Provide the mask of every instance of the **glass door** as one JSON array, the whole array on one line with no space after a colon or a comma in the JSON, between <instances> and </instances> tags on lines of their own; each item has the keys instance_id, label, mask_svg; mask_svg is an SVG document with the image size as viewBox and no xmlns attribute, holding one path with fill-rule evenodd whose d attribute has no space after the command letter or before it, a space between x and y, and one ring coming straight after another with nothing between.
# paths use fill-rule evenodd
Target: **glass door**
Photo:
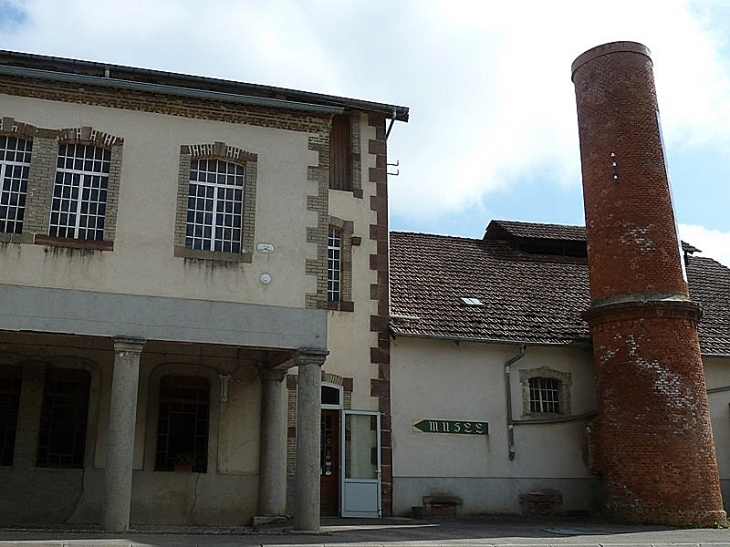
<instances>
[{"instance_id":1,"label":"glass door","mask_svg":"<svg viewBox=\"0 0 730 547\"><path fill-rule=\"evenodd\" d=\"M342 507L341 516L346 517L360 517L364 518L381 517L380 438L380 416L378 412L344 410L344 426L342 430L343 471L342 476Z\"/></svg>"}]
</instances>

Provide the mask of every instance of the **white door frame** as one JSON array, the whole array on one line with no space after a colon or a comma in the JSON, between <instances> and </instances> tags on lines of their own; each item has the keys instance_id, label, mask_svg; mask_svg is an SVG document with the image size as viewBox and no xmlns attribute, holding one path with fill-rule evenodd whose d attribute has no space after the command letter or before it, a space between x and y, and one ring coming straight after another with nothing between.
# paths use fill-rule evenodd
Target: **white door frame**
<instances>
[{"instance_id":1,"label":"white door frame","mask_svg":"<svg viewBox=\"0 0 730 547\"><path fill-rule=\"evenodd\" d=\"M342 517L378 518L382 515L381 510L381 423L380 412L374 411L343 410L343 417L341 427L341 506L340 513ZM347 416L371 416L376 418L375 448L376 460L376 467L374 471L374 477L348 478L346 461L347 453L345 434L347 427Z\"/></svg>"}]
</instances>

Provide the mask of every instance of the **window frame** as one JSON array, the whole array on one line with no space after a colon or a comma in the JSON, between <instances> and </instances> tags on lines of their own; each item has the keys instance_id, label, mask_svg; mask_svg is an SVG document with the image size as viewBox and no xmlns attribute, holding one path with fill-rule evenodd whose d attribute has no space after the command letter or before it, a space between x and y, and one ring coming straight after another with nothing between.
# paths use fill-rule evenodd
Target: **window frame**
<instances>
[{"instance_id":1,"label":"window frame","mask_svg":"<svg viewBox=\"0 0 730 547\"><path fill-rule=\"evenodd\" d=\"M51 204L49 214L48 237L88 241L104 241L109 183L109 172L111 168L111 149L91 144L64 143L59 144ZM59 220L64 216L70 221L63 223ZM68 209L64 211L64 204L68 204ZM82 168L77 167L78 162L82 164ZM92 220L94 227L88 226ZM87 233L81 238L82 231Z\"/></svg>"},{"instance_id":2,"label":"window frame","mask_svg":"<svg viewBox=\"0 0 730 547\"><path fill-rule=\"evenodd\" d=\"M190 467L189 471L197 473L208 473L210 455L209 451L211 402L211 382L206 377L172 373L161 376L158 384L157 417L157 425L155 439L155 445L154 471L161 472L175 471L177 467L181 465ZM170 410L164 414L162 406L175 404L183 404L187 407L195 406L195 429L191 431L193 452L185 453L175 452L170 456L170 429L164 430L163 425L163 420L171 421L171 415L182 413ZM166 388L199 392L204 389L205 393L204 401L197 397L177 399L171 396L164 396L162 391ZM201 420L200 411L205 415L201 417L205 423L204 432L199 432L197 422ZM167 440L164 451L160 448L163 438ZM181 456L186 461L177 461Z\"/></svg>"},{"instance_id":3,"label":"window frame","mask_svg":"<svg viewBox=\"0 0 730 547\"><path fill-rule=\"evenodd\" d=\"M0 408L7 410L1 415L0 426L0 467L13 466L17 434L18 420L20 413L20 398L22 386L23 374L22 367L0 364L0 379L2 383L0 387Z\"/></svg>"},{"instance_id":4,"label":"window frame","mask_svg":"<svg viewBox=\"0 0 730 547\"><path fill-rule=\"evenodd\" d=\"M175 232L174 256L181 258L230 262L251 263L254 247L257 168L257 155L238 148L229 146L222 142L217 142L212 144L186 145L181 146L178 177L177 210ZM191 182L191 170L193 161L209 160L226 162L243 168L243 182L241 212L241 227L240 250L235 252L192 248L187 246L188 219Z\"/></svg>"},{"instance_id":5,"label":"window frame","mask_svg":"<svg viewBox=\"0 0 730 547\"><path fill-rule=\"evenodd\" d=\"M530 409L531 413L549 413L560 414L561 410L561 398L560 396L561 382L554 378L547 378L539 375L538 377L530 378L528 382L530 393Z\"/></svg>"},{"instance_id":6,"label":"window frame","mask_svg":"<svg viewBox=\"0 0 730 547\"><path fill-rule=\"evenodd\" d=\"M542 367L530 369L520 369L519 376L522 388L523 416L530 418L545 418L566 416L571 414L571 393L572 377L571 373L559 371L543 365ZM532 381L542 379L557 382L557 412L534 410L532 391Z\"/></svg>"},{"instance_id":7,"label":"window frame","mask_svg":"<svg viewBox=\"0 0 730 547\"><path fill-rule=\"evenodd\" d=\"M243 200L245 181L245 165L214 159L193 159L191 163L186 231L186 248L190 249L237 253L241 253L243 226ZM212 205L210 209L198 205L208 202ZM227 205L231 205L232 211L220 210L221 206L225 209ZM200 179L214 177L216 180L202 180ZM204 232L196 235L199 227ZM224 178L223 182L219 181L220 176ZM206 229L210 231L209 234L204 233ZM230 226L225 222L230 219Z\"/></svg>"},{"instance_id":8,"label":"window frame","mask_svg":"<svg viewBox=\"0 0 730 547\"><path fill-rule=\"evenodd\" d=\"M42 468L71 469L83 469L86 462L87 444L89 440L89 412L91 405L91 397L92 375L88 370L76 368L51 368L46 370L43 386L41 412L38 433L38 441L35 466ZM83 408L79 407L77 414L79 419L73 422L73 428L74 438L81 434L81 440L75 438L72 442L74 446L71 453L64 456L72 458L71 462L50 461L49 449L53 441L54 427L58 414L49 413L48 409L55 410L55 400L64 398L61 390L50 391L51 384L60 382L75 383L85 389L85 399L75 403L83 403ZM52 396L50 405L47 399Z\"/></svg>"},{"instance_id":9,"label":"window frame","mask_svg":"<svg viewBox=\"0 0 730 547\"><path fill-rule=\"evenodd\" d=\"M0 160L0 206L7 207L9 213L12 207L15 211L15 215L13 219L8 218L0 219L0 223L5 225L0 227L0 232L8 238L22 234L24 221L25 209L32 156L33 138L26 138L10 133L0 134L0 140L5 140L5 146L0 148L0 152L4 156ZM21 172L18 177L14 172L9 178L7 174L8 168L20 168ZM7 148L10 140L15 140L17 146L13 149ZM16 154L16 160L7 160L7 154L12 152ZM27 155L27 161L18 161L17 154ZM17 204L10 203L16 193ZM9 231L6 226L12 222L13 230ZM17 181L20 187L15 190L13 183ZM11 188L5 188L6 182L10 182ZM19 149L21 141L23 145L23 150ZM7 199L2 199L7 195Z\"/></svg>"},{"instance_id":10,"label":"window frame","mask_svg":"<svg viewBox=\"0 0 730 547\"><path fill-rule=\"evenodd\" d=\"M353 281L352 270L352 246L359 244L360 239L353 236L354 226L353 222L330 216L326 235L327 244L326 279L327 283L324 295L324 305L327 309L348 312L354 311L354 303L352 299L352 285ZM330 233L334 229L340 234L339 300L330 300L330 261L329 257L330 245Z\"/></svg>"},{"instance_id":11,"label":"window frame","mask_svg":"<svg viewBox=\"0 0 730 547\"><path fill-rule=\"evenodd\" d=\"M10 117L0 116L0 135L33 141L28 178L22 232L14 234L0 232L0 242L45 245L95 251L113 251L116 229L117 212L121 174L123 139L97 130L89 126L61 129L38 128L15 120ZM104 218L104 227L103 240L90 240L51 236L49 231L59 147L63 145L88 145L109 150L111 155L107 186L107 200Z\"/></svg>"},{"instance_id":12,"label":"window frame","mask_svg":"<svg viewBox=\"0 0 730 547\"><path fill-rule=\"evenodd\" d=\"M342 230L336 227L330 225L328 229L327 252L327 300L331 303L342 301L342 244L343 238Z\"/></svg>"}]
</instances>

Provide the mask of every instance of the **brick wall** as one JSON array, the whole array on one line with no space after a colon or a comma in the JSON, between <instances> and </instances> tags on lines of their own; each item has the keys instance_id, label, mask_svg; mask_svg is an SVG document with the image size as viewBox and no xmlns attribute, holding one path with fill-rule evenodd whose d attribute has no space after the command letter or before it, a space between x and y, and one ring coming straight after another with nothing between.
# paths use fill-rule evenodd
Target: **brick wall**
<instances>
[{"instance_id":1,"label":"brick wall","mask_svg":"<svg viewBox=\"0 0 730 547\"><path fill-rule=\"evenodd\" d=\"M390 388L390 339L388 326L389 310L388 239L387 150L385 131L385 117L380 115L370 115L369 124L375 128L376 136L368 142L368 152L376 157L376 167L369 169L369 181L375 185L375 195L371 196L370 209L376 213L376 223L370 226L370 239L376 242L376 253L370 255L370 267L377 275L377 282L370 287L371 299L377 301L377 314L371 316L371 331L377 335L377 345L372 347L370 361L378 367L378 378L371 380L371 396L378 398L378 409L381 413L381 470L382 492L382 511L385 516L392 516L392 454Z\"/></svg>"},{"instance_id":2,"label":"brick wall","mask_svg":"<svg viewBox=\"0 0 730 547\"><path fill-rule=\"evenodd\" d=\"M609 512L623 521L684 525L711 525L724 519L697 329L700 308L689 299L683 274L663 152L651 61L648 50L640 44L622 42L597 47L580 56L572 66L576 91L587 233L589 274L592 304L586 315L593 337L598 417L593 426L596 467L603 472Z\"/></svg>"}]
</instances>

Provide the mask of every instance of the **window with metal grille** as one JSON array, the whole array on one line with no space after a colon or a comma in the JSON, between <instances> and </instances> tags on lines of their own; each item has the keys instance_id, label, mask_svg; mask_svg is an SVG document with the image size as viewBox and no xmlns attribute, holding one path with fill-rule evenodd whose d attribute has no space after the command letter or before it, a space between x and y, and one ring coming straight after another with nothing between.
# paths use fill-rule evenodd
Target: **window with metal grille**
<instances>
[{"instance_id":1,"label":"window with metal grille","mask_svg":"<svg viewBox=\"0 0 730 547\"><path fill-rule=\"evenodd\" d=\"M186 234L186 247L190 249L210 250L225 252L241 252L243 195L244 183L244 166L221 160L207 159L191 161Z\"/></svg>"},{"instance_id":2,"label":"window with metal grille","mask_svg":"<svg viewBox=\"0 0 730 547\"><path fill-rule=\"evenodd\" d=\"M40 467L83 468L89 401L90 375L88 371L75 369L50 369L46 371L40 423L39 441L36 466Z\"/></svg>"},{"instance_id":3,"label":"window with metal grille","mask_svg":"<svg viewBox=\"0 0 730 547\"><path fill-rule=\"evenodd\" d=\"M109 150L89 145L66 144L59 147L56 175L53 193L50 218L49 235L56 237L103 241L111 155Z\"/></svg>"},{"instance_id":4,"label":"window with metal grille","mask_svg":"<svg viewBox=\"0 0 730 547\"><path fill-rule=\"evenodd\" d=\"M536 377L529 380L530 407L530 411L536 413L560 413L560 381L553 378Z\"/></svg>"},{"instance_id":5,"label":"window with metal grille","mask_svg":"<svg viewBox=\"0 0 730 547\"><path fill-rule=\"evenodd\" d=\"M193 472L206 473L207 467L209 396L209 383L205 378L184 376L163 376L160 382L160 392L155 471L173 471L177 467L186 466Z\"/></svg>"},{"instance_id":6,"label":"window with metal grille","mask_svg":"<svg viewBox=\"0 0 730 547\"><path fill-rule=\"evenodd\" d=\"M341 231L330 226L328 234L328 261L327 266L328 280L327 299L331 302L338 302L341 298L341 262L342 246Z\"/></svg>"},{"instance_id":7,"label":"window with metal grille","mask_svg":"<svg viewBox=\"0 0 730 547\"><path fill-rule=\"evenodd\" d=\"M0 182L2 186L0 197L0 232L20 234L22 231L32 146L32 141L5 136L0 136Z\"/></svg>"},{"instance_id":8,"label":"window with metal grille","mask_svg":"<svg viewBox=\"0 0 730 547\"><path fill-rule=\"evenodd\" d=\"M22 369L19 367L5 366L0 366L0 466L13 466L13 461L20 395L22 376Z\"/></svg>"}]
</instances>

